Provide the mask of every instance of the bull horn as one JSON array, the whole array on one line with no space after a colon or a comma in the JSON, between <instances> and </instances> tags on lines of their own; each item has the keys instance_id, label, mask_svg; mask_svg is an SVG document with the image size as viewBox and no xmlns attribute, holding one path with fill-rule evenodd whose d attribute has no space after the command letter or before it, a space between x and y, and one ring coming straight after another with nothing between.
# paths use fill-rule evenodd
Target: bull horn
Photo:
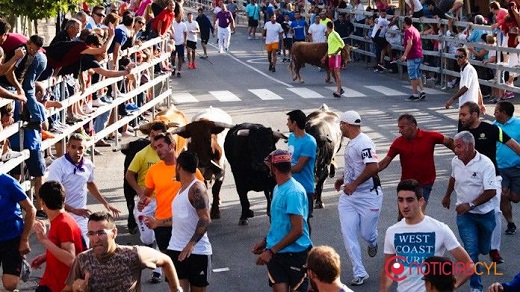
<instances>
[{"instance_id":1,"label":"bull horn","mask_svg":"<svg viewBox=\"0 0 520 292\"><path fill-rule=\"evenodd\" d=\"M219 127L228 128L232 128L234 125L228 123L220 122L214 122L215 126Z\"/></svg>"},{"instance_id":2,"label":"bull horn","mask_svg":"<svg viewBox=\"0 0 520 292\"><path fill-rule=\"evenodd\" d=\"M186 127L187 126L181 126L183 127L178 127L174 129L172 131L168 131L172 134L177 134L181 132L185 131Z\"/></svg>"},{"instance_id":3,"label":"bull horn","mask_svg":"<svg viewBox=\"0 0 520 292\"><path fill-rule=\"evenodd\" d=\"M167 125L168 128L175 128L180 126L181 125L177 122L169 122Z\"/></svg>"},{"instance_id":4,"label":"bull horn","mask_svg":"<svg viewBox=\"0 0 520 292\"><path fill-rule=\"evenodd\" d=\"M273 131L273 136L279 139L282 139L287 140L288 138L287 136L279 131Z\"/></svg>"},{"instance_id":5,"label":"bull horn","mask_svg":"<svg viewBox=\"0 0 520 292\"><path fill-rule=\"evenodd\" d=\"M238 130L236 134L238 136L247 136L249 135L249 131L251 130L247 129L240 129L242 130Z\"/></svg>"}]
</instances>

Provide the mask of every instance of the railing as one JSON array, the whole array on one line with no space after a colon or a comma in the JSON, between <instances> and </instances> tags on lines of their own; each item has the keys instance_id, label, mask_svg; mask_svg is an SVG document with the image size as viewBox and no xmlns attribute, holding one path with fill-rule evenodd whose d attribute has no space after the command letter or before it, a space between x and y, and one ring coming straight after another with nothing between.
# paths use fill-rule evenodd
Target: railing
<instances>
[{"instance_id":1,"label":"railing","mask_svg":"<svg viewBox=\"0 0 520 292\"><path fill-rule=\"evenodd\" d=\"M94 145L98 141L111 133L116 133L119 128L133 120L136 120L139 115L150 109L154 109L152 112L152 118L154 114L156 106L164 102L170 105L170 98L172 91L169 87L169 80L170 74L160 74L156 75L153 70L155 65L161 62L169 60L170 53L163 53L158 57L154 58L147 62L135 67L132 71L133 74L138 73L150 69L151 74L148 82L142 85L137 83L134 89L124 94L118 92L118 90L113 90L112 93L114 99L112 103L97 108L95 112L84 120L70 125L59 134L54 134L55 138L50 138L43 141L40 150L45 151L57 143L65 143L65 138L85 125L92 122L94 118L109 111L114 110L115 121L97 134L96 132L87 143L87 146L91 148L91 158L94 159ZM77 92L73 95L59 102L64 106L60 109L53 109L50 114L60 113L63 122L67 113L67 108L86 98L91 94L103 88L110 86L116 86L117 82L121 81L124 77L107 78L86 88L83 92ZM118 106L132 99L136 99L137 95L152 89L154 98L143 105L136 111L132 112L128 115L119 119L117 113ZM20 134L20 147L23 147L23 133L24 123L20 121L3 129L0 133L0 142L14 135ZM135 52L161 44L163 48L167 48L165 44L166 40L158 37L128 49L123 52L120 57L129 56ZM22 162L29 157L29 150L22 150L22 156L10 160L0 166L0 173L7 173L19 165L24 166ZM56 85L60 90L60 96L65 96L65 80L60 80ZM3 106L13 101L0 98L0 106ZM166 84L159 92L155 92L156 86ZM30 183L21 184L29 191ZM115 151L118 147L118 139L115 139ZM25 175L22 175L22 181Z\"/></svg>"},{"instance_id":2,"label":"railing","mask_svg":"<svg viewBox=\"0 0 520 292\"><path fill-rule=\"evenodd\" d=\"M454 43L463 44L464 46L471 45L477 48L482 48L488 50L497 50L497 59L503 52L520 54L520 49L504 47L498 45L494 46L482 43L469 42L458 38L435 35L421 35L421 38L440 42L440 47L445 48L448 43ZM370 26L366 24L358 24L353 21L354 29L358 28L363 29L363 36L359 36L352 34L349 36L350 44L356 47L355 53L374 58L378 61L380 57L371 52L369 48L373 43L371 39L365 36ZM480 67L487 68L502 72L507 71L513 73L520 73L520 67L502 63L499 58L497 63L486 63L474 59L470 59L470 63L476 67ZM441 61L439 67L423 64L421 66L421 70L440 74L441 86L446 85L446 76L460 77L460 72L453 71L446 68L446 62ZM480 85L511 91L516 93L520 93L520 88L503 84L502 78L496 78L492 80L479 79ZM423 49L424 56L430 56L444 60L448 59L455 60L454 54L450 54L442 50L441 51L427 50ZM485 25L478 25L468 22L456 21L452 25L461 28L467 28L469 24L474 29L488 30L491 35L492 31L491 26ZM447 20L428 18L413 18L414 24L439 24L447 25ZM401 45L392 45L392 49L402 53L405 48ZM339 9L338 11L352 16L355 14L349 9ZM404 17L400 16L397 21L399 27L403 28ZM399 66L406 66L406 62L397 62ZM365 12L366 17L374 15L373 13ZM394 32L402 35L402 30L395 30ZM387 18L393 18L390 14Z\"/></svg>"}]
</instances>

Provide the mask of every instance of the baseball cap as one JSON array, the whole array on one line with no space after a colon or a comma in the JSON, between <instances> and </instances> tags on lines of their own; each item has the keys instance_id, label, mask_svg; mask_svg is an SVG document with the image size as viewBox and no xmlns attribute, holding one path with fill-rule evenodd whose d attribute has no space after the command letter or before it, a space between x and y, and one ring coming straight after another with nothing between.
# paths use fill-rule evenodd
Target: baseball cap
<instances>
[{"instance_id":1,"label":"baseball cap","mask_svg":"<svg viewBox=\"0 0 520 292\"><path fill-rule=\"evenodd\" d=\"M282 163L286 162L291 163L291 154L287 151L278 149L273 151L264 159L264 162L274 164Z\"/></svg>"},{"instance_id":2,"label":"baseball cap","mask_svg":"<svg viewBox=\"0 0 520 292\"><path fill-rule=\"evenodd\" d=\"M356 111L350 110L351 111L347 111L341 114L340 121L344 122L351 125L361 125L361 118L359 114Z\"/></svg>"}]
</instances>

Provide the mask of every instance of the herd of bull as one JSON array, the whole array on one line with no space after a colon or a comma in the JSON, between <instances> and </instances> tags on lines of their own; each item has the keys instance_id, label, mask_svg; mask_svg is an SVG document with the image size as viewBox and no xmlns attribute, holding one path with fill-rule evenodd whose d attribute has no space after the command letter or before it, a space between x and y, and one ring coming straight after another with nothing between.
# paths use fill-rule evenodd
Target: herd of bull
<instances>
[{"instance_id":1,"label":"herd of bull","mask_svg":"<svg viewBox=\"0 0 520 292\"><path fill-rule=\"evenodd\" d=\"M177 152L188 150L197 153L199 160L199 169L203 175L208 186L212 184L212 191L213 199L211 207L211 219L220 219L220 190L224 179L226 159L231 167L242 209L238 225L248 225L248 219L254 216L247 195L249 191L263 191L267 200L267 210L268 214L275 181L270 175L267 167L264 163L264 158L272 151L276 149L276 143L281 139L287 140L287 136L264 125L249 123L233 124L231 116L221 109L210 107L199 112L193 116L189 124L184 113L173 106L167 110L158 113L155 119L164 121L171 127L170 132L174 135L177 146ZM335 173L334 156L339 150L341 146L342 135L339 126L339 117L324 104L318 110L311 113L307 116L306 131L316 139L317 145L317 152L315 170L316 189L315 208L322 208L321 194L324 182L327 176L333 177ZM149 130L150 123L138 127L144 134Z\"/></svg>"}]
</instances>

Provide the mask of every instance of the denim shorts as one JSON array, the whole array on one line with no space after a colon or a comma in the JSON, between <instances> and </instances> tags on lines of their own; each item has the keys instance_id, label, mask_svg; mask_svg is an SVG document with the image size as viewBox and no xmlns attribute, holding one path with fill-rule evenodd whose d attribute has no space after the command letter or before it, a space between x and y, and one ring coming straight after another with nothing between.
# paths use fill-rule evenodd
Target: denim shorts
<instances>
[{"instance_id":1,"label":"denim shorts","mask_svg":"<svg viewBox=\"0 0 520 292\"><path fill-rule=\"evenodd\" d=\"M423 60L423 58L415 58L417 59L413 59L407 60L407 67L408 75L411 80L416 80L420 78L420 66Z\"/></svg>"}]
</instances>

